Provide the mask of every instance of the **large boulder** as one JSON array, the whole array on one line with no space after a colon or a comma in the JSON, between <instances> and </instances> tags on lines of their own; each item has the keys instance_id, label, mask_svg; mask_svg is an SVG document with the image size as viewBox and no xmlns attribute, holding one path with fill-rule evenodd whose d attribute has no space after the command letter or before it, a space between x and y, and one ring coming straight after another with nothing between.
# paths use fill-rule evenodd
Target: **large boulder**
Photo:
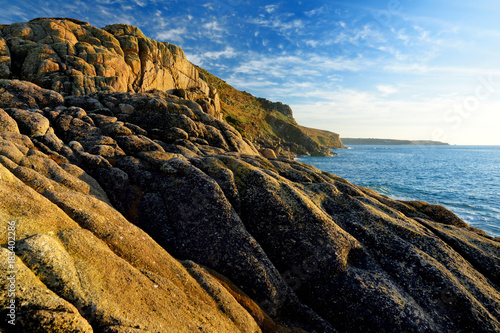
<instances>
[{"instance_id":1,"label":"large boulder","mask_svg":"<svg viewBox=\"0 0 500 333\"><path fill-rule=\"evenodd\" d=\"M10 53L5 40L4 38L0 37L0 79L6 79L10 77L11 71L10 72L11 64Z\"/></svg>"},{"instance_id":2,"label":"large boulder","mask_svg":"<svg viewBox=\"0 0 500 333\"><path fill-rule=\"evenodd\" d=\"M14 109L5 109L8 114L14 119L16 120L19 125L21 132L31 137L39 135L45 135L50 127L50 123L48 119L44 117L41 110L27 110L12 108Z\"/></svg>"},{"instance_id":3,"label":"large boulder","mask_svg":"<svg viewBox=\"0 0 500 333\"><path fill-rule=\"evenodd\" d=\"M19 129L17 124L15 120L10 117L8 113L7 113L2 109L0 109L0 132L12 132L19 133Z\"/></svg>"},{"instance_id":4,"label":"large boulder","mask_svg":"<svg viewBox=\"0 0 500 333\"><path fill-rule=\"evenodd\" d=\"M52 90L42 88L37 85L30 82L17 80L8 80L0 79L0 103L3 108L34 108L41 109L47 107L54 107L62 104L64 101L63 97L58 93Z\"/></svg>"}]
</instances>

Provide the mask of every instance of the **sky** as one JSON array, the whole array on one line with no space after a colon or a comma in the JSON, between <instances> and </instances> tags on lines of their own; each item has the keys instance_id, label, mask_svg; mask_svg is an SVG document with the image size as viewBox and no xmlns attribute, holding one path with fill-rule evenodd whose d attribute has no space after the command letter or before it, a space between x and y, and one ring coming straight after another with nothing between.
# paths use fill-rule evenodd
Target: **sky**
<instances>
[{"instance_id":1,"label":"sky","mask_svg":"<svg viewBox=\"0 0 500 333\"><path fill-rule=\"evenodd\" d=\"M136 25L150 38L175 44L183 48L189 60L221 78L234 87L274 101L279 101L291 105L296 119L301 125L333 131L344 137L438 140L454 144L500 145L500 5L497 0L433 0L329 1L191 0L132 0L21 1L1 0L0 24L26 21L38 17L68 17L80 19L98 27L116 23Z\"/></svg>"}]
</instances>

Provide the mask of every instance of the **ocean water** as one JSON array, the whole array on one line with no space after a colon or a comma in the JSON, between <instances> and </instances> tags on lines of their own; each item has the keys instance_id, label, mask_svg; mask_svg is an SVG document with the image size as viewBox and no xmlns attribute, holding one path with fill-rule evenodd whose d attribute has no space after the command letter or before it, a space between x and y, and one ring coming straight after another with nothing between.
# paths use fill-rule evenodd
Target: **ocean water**
<instances>
[{"instance_id":1,"label":"ocean water","mask_svg":"<svg viewBox=\"0 0 500 333\"><path fill-rule=\"evenodd\" d=\"M333 150L340 155L332 157L301 157L296 160L315 166L321 170L335 174L355 184L373 189L392 198L402 200L418 200L445 206L471 225L483 229L490 235L500 237L500 146L380 146L354 145L349 149Z\"/></svg>"}]
</instances>

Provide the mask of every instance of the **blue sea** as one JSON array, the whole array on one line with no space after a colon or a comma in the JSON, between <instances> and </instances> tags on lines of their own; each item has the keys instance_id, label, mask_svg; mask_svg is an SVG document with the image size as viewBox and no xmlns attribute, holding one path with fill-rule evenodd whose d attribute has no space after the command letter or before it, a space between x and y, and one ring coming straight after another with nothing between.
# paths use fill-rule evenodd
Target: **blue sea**
<instances>
[{"instance_id":1,"label":"blue sea","mask_svg":"<svg viewBox=\"0 0 500 333\"><path fill-rule=\"evenodd\" d=\"M500 146L382 146L354 145L347 149L333 150L340 155L332 157L301 157L296 160L315 166L321 170L335 174L355 184L373 189L394 199L403 200L418 200L445 206L471 225L483 229L490 235L500 237Z\"/></svg>"}]
</instances>

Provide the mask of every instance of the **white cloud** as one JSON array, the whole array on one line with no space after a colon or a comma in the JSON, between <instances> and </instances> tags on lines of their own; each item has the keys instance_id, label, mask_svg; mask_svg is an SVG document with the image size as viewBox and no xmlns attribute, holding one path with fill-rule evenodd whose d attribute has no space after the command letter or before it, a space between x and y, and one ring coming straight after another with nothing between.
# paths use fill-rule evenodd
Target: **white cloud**
<instances>
[{"instance_id":1,"label":"white cloud","mask_svg":"<svg viewBox=\"0 0 500 333\"><path fill-rule=\"evenodd\" d=\"M250 20L250 24L251 23L262 26L262 27L271 28L277 30L281 32L286 32L290 30L298 30L303 29L305 25L303 21L299 19L294 20L285 22L280 19L276 17L269 19L265 19L261 17L259 18L255 18Z\"/></svg>"},{"instance_id":2,"label":"white cloud","mask_svg":"<svg viewBox=\"0 0 500 333\"><path fill-rule=\"evenodd\" d=\"M206 38L214 42L219 43L226 43L229 42L225 40L225 36L227 35L228 31L225 27L221 26L219 22L215 20L202 24L202 28L194 33L197 37L205 39Z\"/></svg>"},{"instance_id":3,"label":"white cloud","mask_svg":"<svg viewBox=\"0 0 500 333\"><path fill-rule=\"evenodd\" d=\"M157 40L171 42L183 42L183 35L187 34L187 29L184 27L180 27L182 28L177 28L168 30L160 31L157 33L155 37Z\"/></svg>"},{"instance_id":4,"label":"white cloud","mask_svg":"<svg viewBox=\"0 0 500 333\"><path fill-rule=\"evenodd\" d=\"M316 40L307 40L306 39L305 44L314 48L318 46L320 43L320 41Z\"/></svg>"},{"instance_id":5,"label":"white cloud","mask_svg":"<svg viewBox=\"0 0 500 333\"><path fill-rule=\"evenodd\" d=\"M202 6L209 10L214 11L214 8L212 3L205 3L207 4L203 4Z\"/></svg>"},{"instance_id":6,"label":"white cloud","mask_svg":"<svg viewBox=\"0 0 500 333\"><path fill-rule=\"evenodd\" d=\"M134 3L139 6L142 7L146 6L146 2L144 1L137 0L133 0Z\"/></svg>"},{"instance_id":7,"label":"white cloud","mask_svg":"<svg viewBox=\"0 0 500 333\"><path fill-rule=\"evenodd\" d=\"M224 31L224 29L220 27L218 21L210 21L212 22L208 22L202 25L204 29L206 29L214 31Z\"/></svg>"},{"instance_id":8,"label":"white cloud","mask_svg":"<svg viewBox=\"0 0 500 333\"><path fill-rule=\"evenodd\" d=\"M211 59L218 59L222 57L227 58L232 58L237 56L238 54L232 47L228 46L223 51L207 52L204 53L204 56Z\"/></svg>"},{"instance_id":9,"label":"white cloud","mask_svg":"<svg viewBox=\"0 0 500 333\"><path fill-rule=\"evenodd\" d=\"M268 5L264 7L264 9L267 13L271 14L271 13L275 12L278 6L276 5Z\"/></svg>"},{"instance_id":10,"label":"white cloud","mask_svg":"<svg viewBox=\"0 0 500 333\"><path fill-rule=\"evenodd\" d=\"M294 54L288 54L268 55L254 53L246 54L246 59L242 59L239 65L234 68L234 73L241 74L246 74L250 76L259 75L266 75L270 78L278 79L287 77L292 78L299 77L303 80L316 80L336 71L357 71L371 62L360 59L349 59L341 57L334 58L323 56L319 56L313 53L304 54L299 52Z\"/></svg>"},{"instance_id":11,"label":"white cloud","mask_svg":"<svg viewBox=\"0 0 500 333\"><path fill-rule=\"evenodd\" d=\"M238 52L234 50L235 49L229 46L226 46L225 50L219 51L214 51L202 52L194 53L186 52L186 57L193 63L200 66L204 64L209 63L213 65L218 60L221 58L233 58L238 56Z\"/></svg>"},{"instance_id":12,"label":"white cloud","mask_svg":"<svg viewBox=\"0 0 500 333\"><path fill-rule=\"evenodd\" d=\"M317 15L324 14L327 10L328 9L324 6L322 6L309 11L304 12L305 15L309 17L311 17Z\"/></svg>"},{"instance_id":13,"label":"white cloud","mask_svg":"<svg viewBox=\"0 0 500 333\"><path fill-rule=\"evenodd\" d=\"M469 76L473 77L490 76L494 76L497 81L500 76L500 69L496 68L467 67L451 66L430 66L425 64L405 63L400 63L383 66L383 70L398 73L420 74L437 73L441 73L453 75Z\"/></svg>"},{"instance_id":14,"label":"white cloud","mask_svg":"<svg viewBox=\"0 0 500 333\"><path fill-rule=\"evenodd\" d=\"M236 87L239 87L244 90L259 89L263 87L276 87L280 85L276 82L271 80L264 76L260 76L254 77L252 81L247 80L245 77L238 76L232 76L230 80L230 84ZM270 93L266 98L272 98Z\"/></svg>"},{"instance_id":15,"label":"white cloud","mask_svg":"<svg viewBox=\"0 0 500 333\"><path fill-rule=\"evenodd\" d=\"M318 39L318 45L323 46L330 46L334 45L337 47L345 47L349 46L356 47L362 52L370 48L377 48L381 46L384 46L390 42L387 37L383 32L371 25L355 26L349 29L345 29L347 25L342 20L336 24L341 28L333 30L328 33L322 34L323 39Z\"/></svg>"},{"instance_id":16,"label":"white cloud","mask_svg":"<svg viewBox=\"0 0 500 333\"><path fill-rule=\"evenodd\" d=\"M406 45L408 45L410 42L410 36L407 34L406 33L404 29L396 30L396 29L392 27L391 30L391 32L395 35L396 39L402 40L405 44Z\"/></svg>"},{"instance_id":17,"label":"white cloud","mask_svg":"<svg viewBox=\"0 0 500 333\"><path fill-rule=\"evenodd\" d=\"M378 91L382 93L382 96L388 96L396 93L400 90L399 89L393 86L389 85L380 85L376 86L376 88Z\"/></svg>"}]
</instances>

